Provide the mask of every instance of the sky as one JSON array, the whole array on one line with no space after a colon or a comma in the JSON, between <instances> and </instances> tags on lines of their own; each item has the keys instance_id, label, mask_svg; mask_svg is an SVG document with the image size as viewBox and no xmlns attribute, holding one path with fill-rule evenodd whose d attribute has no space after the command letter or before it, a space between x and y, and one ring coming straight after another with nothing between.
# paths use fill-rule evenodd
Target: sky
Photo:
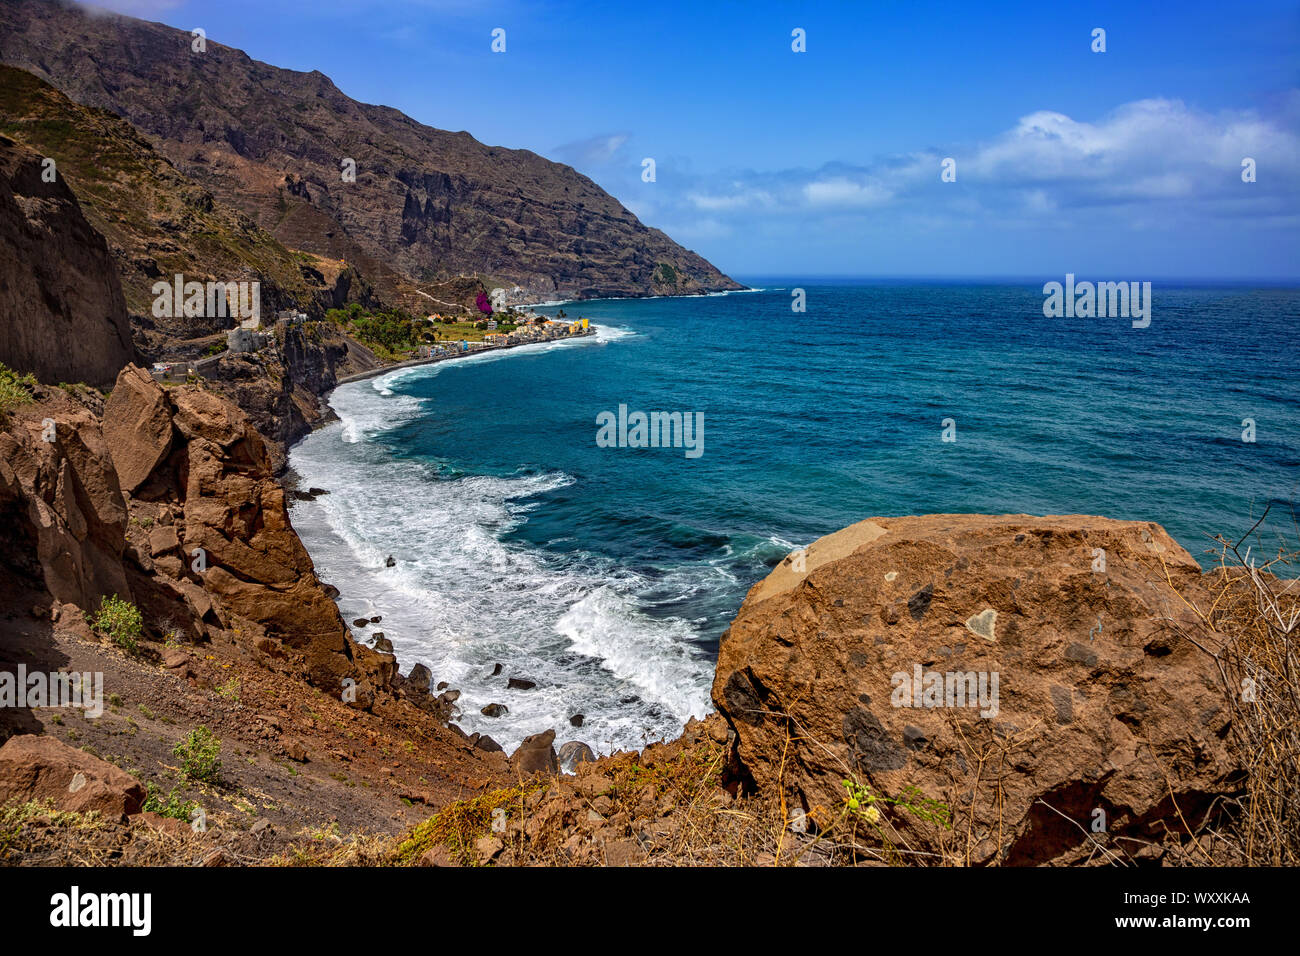
<instances>
[{"instance_id":1,"label":"sky","mask_svg":"<svg viewBox=\"0 0 1300 956\"><path fill-rule=\"evenodd\" d=\"M97 0L93 4L206 35L277 67L324 72L353 99L396 107L431 127L467 131L487 144L527 149L577 168L640 217L734 276L1062 277L1067 273L1101 280L1300 279L1300 2L940 3L908 0L832 3L717 0L588 3L497 0ZM493 52L493 30L504 30L504 52ZM1105 52L1093 51L1097 29L1104 30ZM1253 160L1254 182L1242 181L1246 159ZM654 160L654 181L645 181L645 159ZM794 31L803 30L805 50L796 53Z\"/></svg>"}]
</instances>

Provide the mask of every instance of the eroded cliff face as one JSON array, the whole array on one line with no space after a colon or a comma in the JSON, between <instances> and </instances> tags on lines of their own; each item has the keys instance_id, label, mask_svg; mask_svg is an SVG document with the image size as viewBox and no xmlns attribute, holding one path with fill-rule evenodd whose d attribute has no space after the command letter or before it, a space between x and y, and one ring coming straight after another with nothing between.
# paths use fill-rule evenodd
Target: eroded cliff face
<instances>
[{"instance_id":1,"label":"eroded cliff face","mask_svg":"<svg viewBox=\"0 0 1300 956\"><path fill-rule=\"evenodd\" d=\"M279 474L285 470L289 447L333 415L323 397L333 388L340 377L379 367L383 363L369 350L326 321L276 329L274 347L257 353L227 353L201 367L206 386L230 398L248 417L266 441L274 473Z\"/></svg>"},{"instance_id":2,"label":"eroded cliff face","mask_svg":"<svg viewBox=\"0 0 1300 956\"><path fill-rule=\"evenodd\" d=\"M1099 853L1090 835L1100 818L1108 840L1123 840L1130 856L1159 860L1165 839L1200 826L1214 801L1240 789L1240 765L1226 744L1231 717L1214 659L1179 634L1194 630L1203 648L1214 649L1217 635L1205 633L1183 599L1209 604L1199 565L1156 524L1089 517L934 515L904 518L873 518L817 541L754 586L722 642L713 689L713 702L735 730L739 761L759 788L783 788L816 826L845 807L847 779L904 802L938 801L951 815L951 831L899 805L879 804L884 826L897 845L950 862L1025 864L1080 862Z\"/></svg>"},{"instance_id":3,"label":"eroded cliff face","mask_svg":"<svg viewBox=\"0 0 1300 956\"><path fill-rule=\"evenodd\" d=\"M140 369L130 365L120 373L101 417L58 389L41 389L40 403L18 408L0 435L0 511L7 519L9 541L3 554L11 570L41 583L55 601L94 611L103 596L114 594L137 603L154 640L172 633L191 643L237 634L239 640L259 644L297 661L302 676L334 694L345 677L356 680L361 704L393 684L395 658L354 643L289 521L283 487L274 479L266 445L245 414L220 395L192 386L164 390Z\"/></svg>"},{"instance_id":4,"label":"eroded cliff face","mask_svg":"<svg viewBox=\"0 0 1300 956\"><path fill-rule=\"evenodd\" d=\"M108 385L134 354L125 303L116 268L103 237L88 223L75 196L59 176L48 182L42 156L0 135L0 361L19 372L33 372L43 381Z\"/></svg>"},{"instance_id":5,"label":"eroded cliff face","mask_svg":"<svg viewBox=\"0 0 1300 956\"><path fill-rule=\"evenodd\" d=\"M294 252L176 168L139 131L113 113L80 105L29 72L0 64L0 124L16 142L55 162L59 180L86 205L82 208L98 248L106 242L121 282L137 351L149 361L202 358L238 320L232 311L189 315L175 309L154 311L156 282L171 285L179 274L188 282L257 282L260 313L267 327L278 310L294 307L317 315L356 300L370 308L379 304L372 287L353 265Z\"/></svg>"}]
</instances>

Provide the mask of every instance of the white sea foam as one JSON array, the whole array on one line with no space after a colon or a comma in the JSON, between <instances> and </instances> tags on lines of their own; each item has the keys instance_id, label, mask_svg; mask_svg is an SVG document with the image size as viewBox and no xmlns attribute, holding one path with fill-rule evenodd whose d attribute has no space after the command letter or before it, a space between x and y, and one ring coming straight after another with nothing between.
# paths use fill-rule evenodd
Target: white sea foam
<instances>
[{"instance_id":1,"label":"white sea foam","mask_svg":"<svg viewBox=\"0 0 1300 956\"><path fill-rule=\"evenodd\" d=\"M414 375L440 374L458 363L448 362L399 370L382 377L341 386L330 399L341 421L315 432L292 450L291 464L305 486L323 487L331 493L294 506L293 520L323 579L337 586L345 619L383 615L375 628L354 629L360 638L380 629L392 642L404 671L418 661L460 691L461 727L490 734L509 750L529 734L554 728L558 743L580 738L602 753L676 735L685 719L707 713L712 667L698 643L698 624L655 613L655 603L683 599L706 585L714 570L674 571L653 582L590 554L561 555L502 540L538 503L537 498L575 481L565 474L441 478L432 464L392 457L379 435L428 412L423 402L400 392L401 383ZM503 718L487 718L478 713L488 703L504 703L511 711ZM505 689L511 675L537 681L534 691ZM519 349L464 359L469 362L501 360ZM573 713L585 714L585 725L577 730L568 723ZM601 328L607 342L631 333ZM501 676L490 676L497 662L505 665Z\"/></svg>"}]
</instances>

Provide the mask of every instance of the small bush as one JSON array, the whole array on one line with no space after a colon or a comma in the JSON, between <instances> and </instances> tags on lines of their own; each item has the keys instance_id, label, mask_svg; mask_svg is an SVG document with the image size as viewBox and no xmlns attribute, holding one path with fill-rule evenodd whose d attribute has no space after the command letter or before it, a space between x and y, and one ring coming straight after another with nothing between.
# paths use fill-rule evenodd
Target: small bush
<instances>
[{"instance_id":1,"label":"small bush","mask_svg":"<svg viewBox=\"0 0 1300 956\"><path fill-rule=\"evenodd\" d=\"M190 732L173 750L173 755L182 759L181 771L183 778L213 783L217 781L221 768L220 753L221 743L206 726L199 726Z\"/></svg>"},{"instance_id":2,"label":"small bush","mask_svg":"<svg viewBox=\"0 0 1300 956\"><path fill-rule=\"evenodd\" d=\"M161 797L161 790L150 781L146 786L147 797L142 810L189 822L193 813L199 807L195 801L183 801L174 787L165 797Z\"/></svg>"},{"instance_id":3,"label":"small bush","mask_svg":"<svg viewBox=\"0 0 1300 956\"><path fill-rule=\"evenodd\" d=\"M32 374L19 375L0 362L0 416L7 414L11 409L20 405L29 404L34 400L33 391L37 384L36 380Z\"/></svg>"},{"instance_id":4,"label":"small bush","mask_svg":"<svg viewBox=\"0 0 1300 956\"><path fill-rule=\"evenodd\" d=\"M116 644L129 652L135 652L143 632L142 617L138 607L114 595L102 599L100 608L93 622L95 629L106 635Z\"/></svg>"}]
</instances>

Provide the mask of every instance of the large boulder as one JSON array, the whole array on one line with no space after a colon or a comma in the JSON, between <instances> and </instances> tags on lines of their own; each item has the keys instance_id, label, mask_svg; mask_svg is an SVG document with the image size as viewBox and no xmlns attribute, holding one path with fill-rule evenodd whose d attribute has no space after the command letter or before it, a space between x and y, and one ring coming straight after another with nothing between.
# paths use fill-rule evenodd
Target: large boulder
<instances>
[{"instance_id":1,"label":"large boulder","mask_svg":"<svg viewBox=\"0 0 1300 956\"><path fill-rule=\"evenodd\" d=\"M57 810L83 813L98 812L106 819L123 820L126 816L140 812L146 797L145 789L136 778L99 758L71 747L52 737L43 735L21 735L10 738L0 749L0 803L11 801L51 801Z\"/></svg>"},{"instance_id":2,"label":"large boulder","mask_svg":"<svg viewBox=\"0 0 1300 956\"><path fill-rule=\"evenodd\" d=\"M794 554L753 587L721 645L712 699L737 734L737 755L744 771L761 787L779 787L817 823L831 819L845 808L847 778L884 798L939 801L949 809L953 829L945 830L900 806L884 804L884 825L895 844L969 864L1038 864L1087 857L1098 821L1110 839L1129 838L1129 852L1200 823L1216 796L1233 792L1241 771L1225 745L1230 716L1211 658L1178 635L1175 624L1189 625L1182 598L1202 587L1198 563L1156 524L1089 517L936 515L863 520Z\"/></svg>"},{"instance_id":3,"label":"large boulder","mask_svg":"<svg viewBox=\"0 0 1300 956\"><path fill-rule=\"evenodd\" d=\"M172 407L165 392L144 370L132 365L122 370L105 405L102 425L122 489L133 494L167 457L171 450L174 436Z\"/></svg>"},{"instance_id":4,"label":"large boulder","mask_svg":"<svg viewBox=\"0 0 1300 956\"><path fill-rule=\"evenodd\" d=\"M553 744L556 735L554 729L526 737L510 759L511 771L520 776L529 776L538 772L554 775L558 772L558 760Z\"/></svg>"}]
</instances>

